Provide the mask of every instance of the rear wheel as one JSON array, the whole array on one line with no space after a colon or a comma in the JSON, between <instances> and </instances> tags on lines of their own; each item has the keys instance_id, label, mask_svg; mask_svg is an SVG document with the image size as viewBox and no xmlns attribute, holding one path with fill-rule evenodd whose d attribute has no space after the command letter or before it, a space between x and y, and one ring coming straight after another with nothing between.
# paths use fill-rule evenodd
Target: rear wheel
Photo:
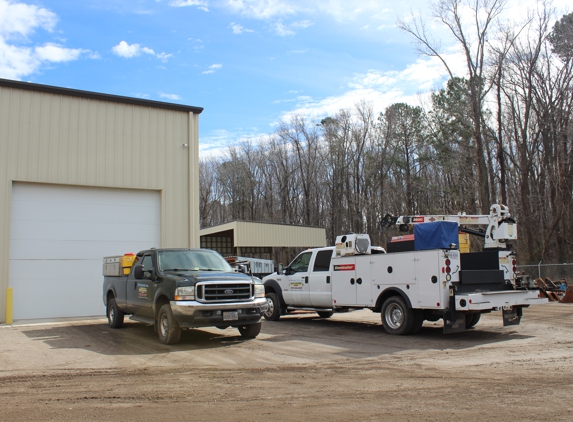
<instances>
[{"instance_id":1,"label":"rear wheel","mask_svg":"<svg viewBox=\"0 0 573 422\"><path fill-rule=\"evenodd\" d=\"M465 324L467 329L474 327L479 321L481 318L481 314L479 313L468 313L470 314L466 314L466 322Z\"/></svg>"},{"instance_id":2,"label":"rear wheel","mask_svg":"<svg viewBox=\"0 0 573 422\"><path fill-rule=\"evenodd\" d=\"M384 328L389 334L400 335L408 334L412 329L414 325L414 320L415 318L413 310L408 308L406 304L402 298L398 296L387 298L382 307L381 317Z\"/></svg>"},{"instance_id":3,"label":"rear wheel","mask_svg":"<svg viewBox=\"0 0 573 422\"><path fill-rule=\"evenodd\" d=\"M326 319L331 317L333 314L333 312L329 311L317 311L317 315L318 314L320 318Z\"/></svg>"},{"instance_id":4,"label":"rear wheel","mask_svg":"<svg viewBox=\"0 0 573 422\"><path fill-rule=\"evenodd\" d=\"M124 321L124 313L119 308L114 297L113 297L108 300L107 308L107 312L108 323L111 328L122 328Z\"/></svg>"},{"instance_id":5,"label":"rear wheel","mask_svg":"<svg viewBox=\"0 0 573 422\"><path fill-rule=\"evenodd\" d=\"M238 326L238 329L242 337L249 338L254 338L260 333L261 329L261 322L253 324Z\"/></svg>"},{"instance_id":6,"label":"rear wheel","mask_svg":"<svg viewBox=\"0 0 573 422\"><path fill-rule=\"evenodd\" d=\"M169 304L164 304L160 309L158 315L158 336L161 343L166 344L175 344L179 342L181 334L181 329L178 323L173 316L171 309Z\"/></svg>"},{"instance_id":7,"label":"rear wheel","mask_svg":"<svg viewBox=\"0 0 573 422\"><path fill-rule=\"evenodd\" d=\"M280 304L276 293L268 293L265 295L267 302L267 309L264 313L264 319L271 321L275 321L279 320L280 316Z\"/></svg>"},{"instance_id":8,"label":"rear wheel","mask_svg":"<svg viewBox=\"0 0 573 422\"><path fill-rule=\"evenodd\" d=\"M423 323L425 319L423 310L418 309L414 309L413 311L414 315L414 322L412 328L409 333L410 334L415 334L420 331L423 325Z\"/></svg>"}]
</instances>

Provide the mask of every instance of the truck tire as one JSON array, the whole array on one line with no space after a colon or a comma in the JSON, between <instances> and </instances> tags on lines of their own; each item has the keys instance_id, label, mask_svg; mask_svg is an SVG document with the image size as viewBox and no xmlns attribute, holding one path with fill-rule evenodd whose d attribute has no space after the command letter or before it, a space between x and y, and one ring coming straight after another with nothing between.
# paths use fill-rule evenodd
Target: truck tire
<instances>
[{"instance_id":1,"label":"truck tire","mask_svg":"<svg viewBox=\"0 0 573 422\"><path fill-rule=\"evenodd\" d=\"M175 344L179 342L181 334L181 329L178 323L173 316L171 309L169 304L164 304L160 309L158 315L158 336L161 343L166 344Z\"/></svg>"},{"instance_id":2,"label":"truck tire","mask_svg":"<svg viewBox=\"0 0 573 422\"><path fill-rule=\"evenodd\" d=\"M265 295L267 302L267 311L264 312L264 319L271 321L275 321L279 320L280 316L280 304L276 293L268 293Z\"/></svg>"},{"instance_id":3,"label":"truck tire","mask_svg":"<svg viewBox=\"0 0 573 422\"><path fill-rule=\"evenodd\" d=\"M479 313L468 313L470 314L466 314L465 321L466 329L469 329L473 327L478 323L481 318L481 314Z\"/></svg>"},{"instance_id":4,"label":"truck tire","mask_svg":"<svg viewBox=\"0 0 573 422\"><path fill-rule=\"evenodd\" d=\"M392 296L385 301L382 307L381 317L384 328L387 333L395 335L401 335L408 334L412 329L414 325L415 319L414 313L412 309L408 308L403 299L399 296Z\"/></svg>"},{"instance_id":5,"label":"truck tire","mask_svg":"<svg viewBox=\"0 0 573 422\"><path fill-rule=\"evenodd\" d=\"M238 326L238 329L242 337L249 338L255 338L260 333L261 329L261 322L253 324Z\"/></svg>"},{"instance_id":6,"label":"truck tire","mask_svg":"<svg viewBox=\"0 0 573 422\"><path fill-rule=\"evenodd\" d=\"M333 312L329 311L317 311L317 315L318 314L320 318L325 319L330 318L333 314Z\"/></svg>"},{"instance_id":7,"label":"truck tire","mask_svg":"<svg viewBox=\"0 0 573 422\"><path fill-rule=\"evenodd\" d=\"M124 322L124 312L120 310L116 302L115 298L111 297L108 301L106 312L109 326L114 329L122 327Z\"/></svg>"},{"instance_id":8,"label":"truck tire","mask_svg":"<svg viewBox=\"0 0 573 422\"><path fill-rule=\"evenodd\" d=\"M415 309L413 310L414 316L414 322L412 328L409 333L410 334L415 334L419 332L423 325L424 319L425 321L424 315L424 311L420 309Z\"/></svg>"}]
</instances>

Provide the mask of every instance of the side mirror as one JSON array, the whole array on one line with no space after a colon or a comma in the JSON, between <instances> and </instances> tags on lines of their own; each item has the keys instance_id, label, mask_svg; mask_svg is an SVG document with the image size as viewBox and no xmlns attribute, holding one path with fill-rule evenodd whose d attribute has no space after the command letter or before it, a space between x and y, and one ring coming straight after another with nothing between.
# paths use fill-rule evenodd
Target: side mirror
<instances>
[{"instance_id":1,"label":"side mirror","mask_svg":"<svg viewBox=\"0 0 573 422\"><path fill-rule=\"evenodd\" d=\"M141 264L137 264L134 268L134 277L137 279L143 279L144 277L144 270L142 265Z\"/></svg>"},{"instance_id":2,"label":"side mirror","mask_svg":"<svg viewBox=\"0 0 573 422\"><path fill-rule=\"evenodd\" d=\"M283 272L283 267L282 263L279 263L278 266L277 274L282 274Z\"/></svg>"}]
</instances>

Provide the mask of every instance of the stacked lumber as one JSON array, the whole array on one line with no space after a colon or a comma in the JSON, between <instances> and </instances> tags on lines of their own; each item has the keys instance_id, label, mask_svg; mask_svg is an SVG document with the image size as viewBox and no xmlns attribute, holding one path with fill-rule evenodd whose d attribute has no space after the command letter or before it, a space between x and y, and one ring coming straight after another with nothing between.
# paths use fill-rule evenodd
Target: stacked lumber
<instances>
[{"instance_id":1,"label":"stacked lumber","mask_svg":"<svg viewBox=\"0 0 573 422\"><path fill-rule=\"evenodd\" d=\"M553 281L548 278L542 279L538 277L535 281L534 285L539 288L542 297L546 297L550 301L554 301L562 303L573 303L573 286L569 286L564 289L562 287L564 283L566 287L566 283L563 279L559 284L554 283Z\"/></svg>"}]
</instances>

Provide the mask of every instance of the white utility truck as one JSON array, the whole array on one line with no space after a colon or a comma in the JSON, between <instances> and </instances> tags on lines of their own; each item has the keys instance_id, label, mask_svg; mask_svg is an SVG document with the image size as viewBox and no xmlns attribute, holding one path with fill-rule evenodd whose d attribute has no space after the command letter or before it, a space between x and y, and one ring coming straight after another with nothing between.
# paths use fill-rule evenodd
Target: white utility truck
<instances>
[{"instance_id":1,"label":"white utility truck","mask_svg":"<svg viewBox=\"0 0 573 422\"><path fill-rule=\"evenodd\" d=\"M547 302L531 284L517 276L515 255L507 242L517 238L516 223L505 206L496 204L491 207L489 215L448 215L384 217L381 223L382 228L399 228L402 233L414 229L413 239L404 242L388 243L388 252L381 248L371 246L369 236L365 234L351 234L338 236L334 247L317 248L303 251L286 268L263 278L268 306L264 315L267 320L277 321L281 316L297 310L316 311L321 318L328 318L334 313L366 308L381 314L382 324L389 334L412 334L420 330L425 320L436 321L443 319L444 332L459 332L475 326L484 312L501 311L504 326L520 324L523 307ZM459 249L459 232L467 232L484 236L484 249L479 252L461 253Z\"/></svg>"}]
</instances>

